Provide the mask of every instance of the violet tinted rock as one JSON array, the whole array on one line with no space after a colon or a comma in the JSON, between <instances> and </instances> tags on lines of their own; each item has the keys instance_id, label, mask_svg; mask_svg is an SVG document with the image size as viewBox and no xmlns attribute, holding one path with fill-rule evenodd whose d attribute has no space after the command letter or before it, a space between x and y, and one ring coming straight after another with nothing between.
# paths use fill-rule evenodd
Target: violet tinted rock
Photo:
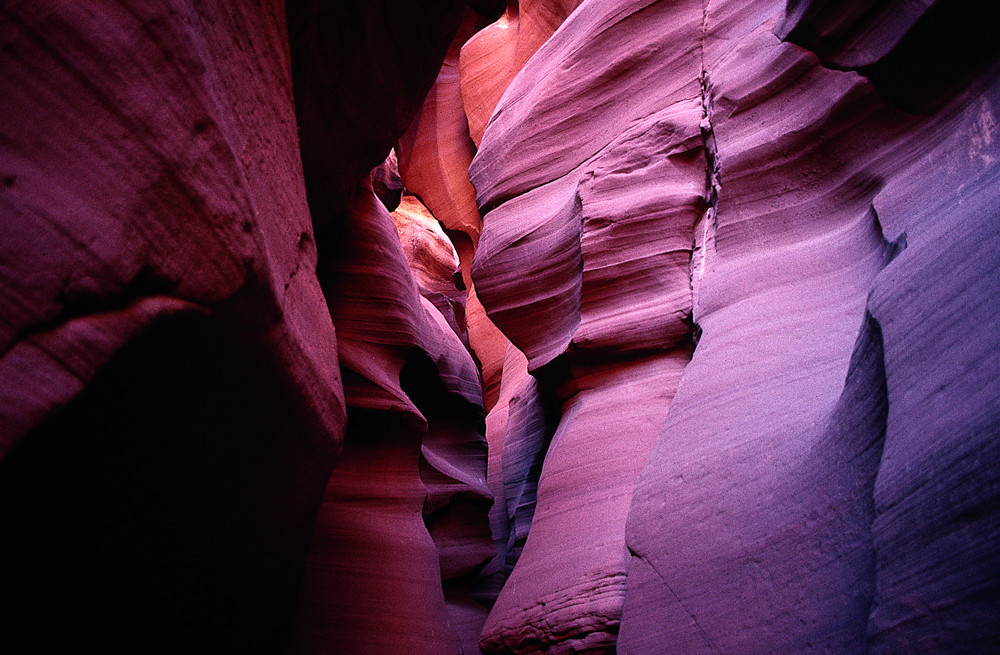
<instances>
[{"instance_id":1,"label":"violet tinted rock","mask_svg":"<svg viewBox=\"0 0 1000 655\"><path fill-rule=\"evenodd\" d=\"M666 426L640 482L630 516L628 542L634 552L619 647L622 652L652 653L670 644L684 652L772 653L864 652L870 644L881 652L967 652L993 637L986 615L995 609L996 588L971 564L983 536L994 531L990 511L978 514L960 551L969 558L951 565L935 556L954 516L911 499L909 520L899 521L882 498L882 484L897 489L902 477L887 481L894 394L910 394L892 383L890 337L867 295L913 258L917 239L926 239L928 252L946 246L934 230L962 231L961 222L919 225L915 189L949 188L925 161L944 161L955 186L975 179L983 165L983 134L968 117L984 115L974 95L961 96L927 120L894 111L862 77L820 68L811 55L771 40L768 14L779 8L713 2L706 16L705 67L718 203L697 231L700 241L693 271L696 321L703 332L693 359L684 374ZM974 400L956 413L989 431L988 401ZM981 509L991 502L960 482L944 484ZM954 581L969 573L982 583L970 597ZM939 366L938 399L948 398L948 366ZM911 474L942 480L930 463L908 469ZM936 431L904 428L897 444ZM990 277L994 264L978 255L979 279ZM912 310L924 322L936 312L932 302ZM972 464L977 488L994 478ZM918 608L954 604L955 612L914 610ZM892 542L909 556L882 556ZM936 379L924 365L909 374ZM896 301L911 306L913 295L903 291ZM875 609L870 620L864 608L872 599ZM925 254L925 267L941 259ZM933 279L963 277L942 272ZM980 444L984 458L996 458Z\"/></svg>"},{"instance_id":2,"label":"violet tinted rock","mask_svg":"<svg viewBox=\"0 0 1000 655\"><path fill-rule=\"evenodd\" d=\"M531 472L531 467L505 470L507 503L525 504L511 518L510 560L516 557L526 533L523 549L490 615L480 644L489 652L567 652L588 647L596 652L613 649L621 613L628 557L624 542L624 515L649 445L666 416L674 388L687 361L691 299L689 273L694 225L705 202L705 178L696 39L702 16L700 5L632 3L622 8L585 2L536 53L506 91L470 170L486 215L473 269L478 293L491 318L527 356L529 370L541 375L536 394L559 392L563 413L545 457L532 519L533 485L510 474ZM584 114L569 111L570 101L595 103L595 111ZM640 53L634 62L621 44L625 33ZM667 81L639 92L635 86L656 75ZM691 47L667 48L669 40L689 35ZM634 71L636 76L611 73L620 70Z\"/></svg>"},{"instance_id":3,"label":"violet tinted rock","mask_svg":"<svg viewBox=\"0 0 1000 655\"><path fill-rule=\"evenodd\" d=\"M695 2L669 6L635 3L617 9L592 3L579 8L526 66L505 95L470 170L482 206L490 210L473 269L479 295L491 318L527 356L531 371L546 365L573 346L615 351L675 346L687 331L682 322L690 303L684 271L693 239L691 232L704 194L704 166L701 151L697 52L693 46L668 49L668 42L696 44L701 12ZM631 296L626 323L610 299L624 292ZM598 113L575 114L566 110L574 101L601 107ZM631 253L619 247L632 231L645 244ZM608 187L628 182L635 191L618 194ZM627 40L642 53L636 62L623 45ZM626 67L634 74L611 77L611 70ZM645 85L655 75L666 81L662 86ZM519 283L524 274L538 281L529 287ZM671 309L661 314L651 309L661 303ZM660 187L655 180L668 175L671 183ZM644 84L645 92L636 92L635 84ZM567 70L580 71L569 80ZM659 236L648 240L649 229Z\"/></svg>"},{"instance_id":4,"label":"violet tinted rock","mask_svg":"<svg viewBox=\"0 0 1000 655\"><path fill-rule=\"evenodd\" d=\"M480 642L484 652L566 653L589 649L600 652L613 649L620 619L629 559L624 540L625 519L636 479L669 407L672 394L690 354L682 350L627 363L616 363L578 372L563 404L561 420L545 456L537 491L537 504L523 550L491 612ZM639 399L628 391L637 387L647 392ZM621 412L627 402L629 413ZM531 500L524 494L518 501Z\"/></svg>"},{"instance_id":5,"label":"violet tinted rock","mask_svg":"<svg viewBox=\"0 0 1000 655\"><path fill-rule=\"evenodd\" d=\"M922 157L896 177L875 200L881 218L896 232L905 231L908 247L875 281L868 305L884 334L888 407L885 447L874 491L876 516L873 527L876 562L876 591L869 626L872 654L905 651L957 653L992 650L1000 640L995 618L1000 612L999 554L994 545L1000 530L998 451L996 434L1000 433L997 382L1000 378L996 327L1000 311L995 296L999 263L994 245L997 221L996 183L1000 148L992 135L1000 93L995 69L988 93L950 104L952 118L941 131L949 135L933 152L936 160Z\"/></svg>"},{"instance_id":6,"label":"violet tinted rock","mask_svg":"<svg viewBox=\"0 0 1000 655\"><path fill-rule=\"evenodd\" d=\"M941 110L947 102L975 82L1000 54L1000 46L994 38L989 21L976 21L969 18L989 12L990 6L982 0L961 0L949 2L858 2L847 5L819 0L790 0L785 16L774 32L783 39L802 45L818 54L825 65L835 68L857 70L867 77L888 100L909 111L931 114Z\"/></svg>"}]
</instances>

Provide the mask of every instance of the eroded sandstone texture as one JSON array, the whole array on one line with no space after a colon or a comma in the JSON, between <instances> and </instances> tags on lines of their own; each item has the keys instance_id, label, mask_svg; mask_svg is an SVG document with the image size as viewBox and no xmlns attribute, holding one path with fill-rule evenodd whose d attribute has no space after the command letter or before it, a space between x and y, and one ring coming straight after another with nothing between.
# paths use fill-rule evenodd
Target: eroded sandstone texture
<instances>
[{"instance_id":1,"label":"eroded sandstone texture","mask_svg":"<svg viewBox=\"0 0 1000 655\"><path fill-rule=\"evenodd\" d=\"M472 0L264 3L108 0L94 3L9 2L0 9L0 648L5 652L517 653L950 654L1000 652L1000 50L982 1L674 0Z\"/></svg>"},{"instance_id":2,"label":"eroded sandstone texture","mask_svg":"<svg viewBox=\"0 0 1000 655\"><path fill-rule=\"evenodd\" d=\"M992 199L997 175L995 49L971 39L970 28L945 6L834 7L832 3L717 2L584 2L525 64L498 101L470 170L485 223L472 275L489 316L526 355L541 384L557 390L573 380L538 483L537 507L524 550L492 612L480 642L486 652L596 652L613 648L632 653L977 652L996 647L998 606L996 531L996 301L973 290L997 282L997 259L984 253L959 255L948 243L993 244L997 219ZM628 373L635 356L654 357L658 349L679 359L673 379ZM616 448L630 440L639 478L614 468ZM624 543L618 534L621 509L610 505L618 492L631 505ZM582 367L604 369L591 390ZM650 423L651 437L628 422L641 417ZM620 392L610 371L620 372L629 383ZM585 413L588 393L605 399ZM698 341L688 364L684 340Z\"/></svg>"}]
</instances>

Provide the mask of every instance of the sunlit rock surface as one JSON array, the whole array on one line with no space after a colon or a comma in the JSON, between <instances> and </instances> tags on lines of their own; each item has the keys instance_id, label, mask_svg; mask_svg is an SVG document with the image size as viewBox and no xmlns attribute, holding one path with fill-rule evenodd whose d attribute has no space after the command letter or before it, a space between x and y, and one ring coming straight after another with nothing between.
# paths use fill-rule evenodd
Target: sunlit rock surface
<instances>
[{"instance_id":1,"label":"sunlit rock surface","mask_svg":"<svg viewBox=\"0 0 1000 655\"><path fill-rule=\"evenodd\" d=\"M858 36L837 41L846 71L831 70L811 51L774 35L821 48L803 35L832 14L772 2L582 4L522 68L497 105L470 170L485 222L472 276L489 315L524 353L544 384L557 384L568 363L588 356L625 369L628 351L676 347L694 330L697 346L631 501L624 607L610 602L603 586L579 590L587 575L572 570L594 553L574 554L576 519L550 532L546 516L584 512L604 479L586 468L606 466L607 447L594 445L578 456L563 487L575 489L570 499L546 484L559 478L562 433L593 443L609 433L595 418L564 411L541 473L537 507L525 549L487 623L481 644L491 652L563 652L610 649L621 616L621 652L895 652L917 648L967 653L997 638L988 616L999 608L994 550L985 545L994 533L996 401L984 390L996 385L997 359L991 354L996 303L975 301L952 313L942 302L997 276L994 258L972 253L955 272L935 274L929 287L906 279L904 271L946 266L936 254L914 260L922 238L928 249L971 236L996 220L987 209L998 151L989 53L983 48L944 58L967 85L932 85L914 102L925 76L893 77L905 63L920 68L917 51L953 41L948 17L855 12L837 28ZM890 354L886 321L938 335L951 324L962 347L958 374L940 359ZM592 513L585 530L592 546L617 518L614 512ZM642 411L636 398L608 400L620 423ZM942 409L896 415L900 404L937 401ZM958 505L937 507L929 498L942 493ZM944 425L970 456L939 435ZM561 607L552 588L575 600ZM628 489L627 475L607 476ZM885 44L868 32L887 29Z\"/></svg>"},{"instance_id":2,"label":"sunlit rock surface","mask_svg":"<svg viewBox=\"0 0 1000 655\"><path fill-rule=\"evenodd\" d=\"M485 129L503 93L524 65L555 31L574 9L581 4L581 0L508 0L506 10L497 21L475 34L461 50L461 92L470 135L476 146L480 144Z\"/></svg>"}]
</instances>

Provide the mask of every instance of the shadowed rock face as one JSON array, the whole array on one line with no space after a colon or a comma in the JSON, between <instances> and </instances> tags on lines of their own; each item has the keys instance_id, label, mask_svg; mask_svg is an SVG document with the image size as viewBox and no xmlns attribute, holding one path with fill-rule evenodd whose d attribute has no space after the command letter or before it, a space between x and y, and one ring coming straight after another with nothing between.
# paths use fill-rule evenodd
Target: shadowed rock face
<instances>
[{"instance_id":1,"label":"shadowed rock face","mask_svg":"<svg viewBox=\"0 0 1000 655\"><path fill-rule=\"evenodd\" d=\"M989 10L989 6L981 0L962 0L951 2L857 2L847 5L819 0L789 0L783 20L776 26L775 33L783 39L804 46L817 54L825 65L834 68L861 72L889 100L908 111L929 114L942 110L946 102L976 80L1000 54L1000 48L987 21L975 21L968 19Z\"/></svg>"},{"instance_id":2,"label":"shadowed rock face","mask_svg":"<svg viewBox=\"0 0 1000 655\"><path fill-rule=\"evenodd\" d=\"M419 292L391 216L368 186L356 195L350 215L319 230L320 248L331 255L319 265L318 274L336 325L348 413L343 460L328 481L300 598L298 619L292 637L291 652L399 652L400 648L425 653L459 652L458 620L450 615L442 584L468 575L494 555L487 517L489 503L481 389L472 358L441 312ZM410 255L411 261L433 257L434 249L425 247ZM457 602L462 601L462 585L449 584ZM389 561L384 574L376 573ZM375 302L382 311L370 311Z\"/></svg>"},{"instance_id":3,"label":"shadowed rock face","mask_svg":"<svg viewBox=\"0 0 1000 655\"><path fill-rule=\"evenodd\" d=\"M451 325L408 284L361 310L375 324L397 304L416 309L428 344L432 361L410 386L437 380L444 390L421 396L421 411L448 418L429 430L417 410L390 431L391 419L354 410L359 393L344 394L342 366L359 347L339 353L331 309L348 291L321 285L315 271L327 256L317 250L312 223L342 219L371 167L382 160L414 115L466 8L464 3L437 3L407 15L402 3L339 5L323 11L298 3L277 2L253 6L165 1L153 3L7 3L0 14L0 96L2 100L0 281L4 302L0 340L0 532L0 631L10 652L232 650L283 653L324 487L346 488L349 482L328 480L349 423L344 480L360 452L382 447L380 433L393 433L387 460L401 466L372 498L391 498L379 521L403 515L402 533L377 534L383 543L397 534L418 544L402 555L422 566L409 594L424 611L426 631L457 648L459 636L448 628L441 579L464 576L492 554L486 520L485 451L477 373ZM370 516L342 512L336 525L349 527L334 556L346 566ZM390 221L374 240L353 245L360 257L386 239L399 251L400 240ZM387 632L385 652L400 652L412 623ZM335 642L331 652L373 652L368 632L357 643ZM406 22L433 27L403 44L392 40ZM349 312L338 330L349 337L368 328ZM391 357L379 362L384 376L398 375L410 356L404 352L397 367ZM368 573L362 583L371 590L397 583L391 574L376 582ZM403 258L387 274L409 279ZM366 223L368 214L354 209L348 220Z\"/></svg>"},{"instance_id":4,"label":"shadowed rock face","mask_svg":"<svg viewBox=\"0 0 1000 655\"><path fill-rule=\"evenodd\" d=\"M828 2L824 0L617 0L405 3L122 2L5 4L0 15L0 505L0 651L39 652L476 653L956 654L993 652L1000 643L1000 303L1000 186L1000 63L986 2Z\"/></svg>"},{"instance_id":5,"label":"shadowed rock face","mask_svg":"<svg viewBox=\"0 0 1000 655\"><path fill-rule=\"evenodd\" d=\"M287 4L288 26L295 87L295 105L302 137L301 146L308 194L314 221L320 224L345 211L352 186L385 158L389 148L410 124L435 79L450 42L464 19L491 12L497 1L442 0L422 5L399 0L379 0L372 2L291 2Z\"/></svg>"},{"instance_id":6,"label":"shadowed rock face","mask_svg":"<svg viewBox=\"0 0 1000 655\"><path fill-rule=\"evenodd\" d=\"M77 3L6 3L0 15L0 173L0 286L2 290L0 381L0 632L7 651L177 652L199 642L209 648L275 652L283 648L319 497L343 435L344 407L334 329L314 275L316 259L299 158L283 6L279 4Z\"/></svg>"}]
</instances>

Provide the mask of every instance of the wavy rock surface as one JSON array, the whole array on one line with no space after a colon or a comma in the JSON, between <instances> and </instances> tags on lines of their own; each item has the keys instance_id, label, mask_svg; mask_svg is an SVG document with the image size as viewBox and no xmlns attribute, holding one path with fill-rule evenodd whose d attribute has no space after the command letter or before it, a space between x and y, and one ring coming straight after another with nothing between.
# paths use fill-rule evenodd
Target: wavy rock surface
<instances>
[{"instance_id":1,"label":"wavy rock surface","mask_svg":"<svg viewBox=\"0 0 1000 655\"><path fill-rule=\"evenodd\" d=\"M998 648L1000 627L1000 355L1000 190L1000 47L983 0L833 3L828 0L536 0L508 3L500 22L475 31L505 3L491 1L217 4L115 1L102 3L7 3L0 11L0 302L0 643L7 652L127 652L486 653L985 653Z\"/></svg>"},{"instance_id":2,"label":"wavy rock surface","mask_svg":"<svg viewBox=\"0 0 1000 655\"><path fill-rule=\"evenodd\" d=\"M475 153L475 147L468 133L468 124L462 101L460 87L459 57L461 48L480 25L481 19L470 15L459 29L447 53L437 78L415 118L399 141L400 173L408 191L419 197L433 215L448 231L457 249L461 264L463 284L466 291L466 325L469 332L469 344L476 358L483 379L486 408L491 409L498 399L501 373L507 341L487 317L475 291L470 272L474 252L479 240L482 223L467 170Z\"/></svg>"},{"instance_id":3,"label":"wavy rock surface","mask_svg":"<svg viewBox=\"0 0 1000 655\"><path fill-rule=\"evenodd\" d=\"M329 479L305 576L293 639L292 652L459 652L458 620L450 616L441 580L459 580L494 555L487 519L490 496L486 484L486 442L482 435L483 413L478 375L469 353L439 310L419 292L392 218L368 185L356 195L349 219L320 231L320 248L329 254L318 270L338 332L348 418L343 459ZM433 261L441 242L424 239L423 248L410 248L414 261ZM452 591L461 614L462 588L458 583ZM466 639L474 640L478 625Z\"/></svg>"},{"instance_id":4,"label":"wavy rock surface","mask_svg":"<svg viewBox=\"0 0 1000 655\"><path fill-rule=\"evenodd\" d=\"M487 124L504 92L525 64L583 0L508 0L506 10L496 22L476 33L461 50L461 92L470 135L476 146L480 145Z\"/></svg>"},{"instance_id":5,"label":"wavy rock surface","mask_svg":"<svg viewBox=\"0 0 1000 655\"><path fill-rule=\"evenodd\" d=\"M691 298L689 276L695 222L705 203L706 185L696 47L702 17L698 3L652 5L640 2L619 6L583 4L514 79L495 112L469 172L485 215L484 228L472 269L477 290L491 318L524 354L544 393L553 395L562 414L544 457L530 531L516 511L509 526L514 547L526 532L523 550L494 606L480 642L485 652L604 652L614 650L629 563L624 538L625 519L639 471L666 416L674 390L689 356ZM650 79L684 79L688 81L635 92ZM586 104L598 108L583 115L569 109ZM508 515L517 496L507 493Z\"/></svg>"},{"instance_id":6,"label":"wavy rock surface","mask_svg":"<svg viewBox=\"0 0 1000 655\"><path fill-rule=\"evenodd\" d=\"M485 605L492 607L523 550L535 511L538 481L545 455L558 421L558 399L547 393L527 371L527 361L523 354L510 343L503 363L502 380L498 402L487 416L486 429L489 451L488 483L495 502L490 511L490 523L497 554L483 569L477 596Z\"/></svg>"},{"instance_id":7,"label":"wavy rock surface","mask_svg":"<svg viewBox=\"0 0 1000 655\"><path fill-rule=\"evenodd\" d=\"M1000 280L1000 261L992 244L998 232L997 177L1000 173L1000 151L994 133L1000 101L1000 86L995 82L978 98L953 104L946 127L929 125L927 132L948 135L928 157L920 157L875 198L880 217L896 232L906 230L908 248L876 278L867 307L882 329L888 410L882 458L874 490L875 516L871 531L876 555L874 599L868 626L872 653L990 651L1000 640L1000 630L993 619L1000 610L1000 555L994 545L1000 526L997 434L1000 428L997 388L1000 370L997 354L997 304L990 292Z\"/></svg>"},{"instance_id":8,"label":"wavy rock surface","mask_svg":"<svg viewBox=\"0 0 1000 655\"><path fill-rule=\"evenodd\" d=\"M455 285L455 255L422 205L404 196L393 221L369 186L358 188L356 182L384 157L419 111L457 29L479 19L459 1L418 8L397 1L356 5L289 5L296 97L310 210L321 229L319 275L343 348L340 352L348 410L344 460L329 480L304 582L291 647L294 652L454 652L475 642L483 617L469 597L470 575L493 555L487 519L486 460L481 393L477 371L462 342L465 326L462 297ZM373 177L390 205L398 186L390 158ZM477 10L489 12L489 3L479 2Z\"/></svg>"},{"instance_id":9,"label":"wavy rock surface","mask_svg":"<svg viewBox=\"0 0 1000 655\"><path fill-rule=\"evenodd\" d=\"M992 154L980 156L985 137L977 123L995 120L973 91L960 94L925 120L899 110L858 73L829 70L810 52L774 37L783 6L713 1L706 10L704 47L706 106L712 137L717 204L699 231L701 256L693 272L695 311L701 337L634 498L627 537L633 555L619 647L625 653L659 652L668 645L687 653L974 652L996 637L985 615L996 610L1000 586L983 570L995 561L981 550L996 524L991 505L997 475L950 449L950 434L969 434L964 446L995 462L989 434L996 431L997 404L964 392L967 381L954 379L951 364L900 353L901 340L914 344L946 325L972 339L957 368L973 367L988 378L1000 364L990 353L989 309L946 312L944 299L996 275L995 258L949 251L949 240L963 233L977 243L978 222L965 212L990 196L977 181L991 177ZM918 411L912 375L927 381L922 401L952 403L946 412ZM966 263L915 281L936 267L946 251ZM948 493L963 507L939 507L923 493ZM923 418L919 427L900 418L908 408ZM961 539L950 536L962 524L968 532ZM934 210L933 196L948 198ZM879 43L898 57L891 42Z\"/></svg>"},{"instance_id":10,"label":"wavy rock surface","mask_svg":"<svg viewBox=\"0 0 1000 655\"><path fill-rule=\"evenodd\" d=\"M114 2L83 6L46 2L5 6L0 15L0 94L3 98L0 279L5 310L0 331L0 516L4 532L21 536L0 546L3 644L15 652L186 650L196 643L218 651L283 652L320 499L346 428L341 363L369 352L355 343L339 353L328 302L365 289L321 288L314 271L327 256L317 252L310 214L321 223L342 219L357 184L385 154L417 112L467 4L442 2L411 15L398 3L327 7L290 2L290 40L284 4L198 6L177 0L146 4ZM344 462L326 496L360 488L383 501L382 523L398 516L414 547L401 549L400 561L413 561L421 584L410 589L434 639L458 649L459 637L450 629L442 585L463 604L461 579L490 557L481 398L476 370L452 326L417 292L403 258L392 258L386 273L410 282L387 289L400 295L344 313L344 336L374 325L391 326L399 306L413 313L423 357L371 360L361 370L377 380L402 375L415 401L393 422L364 404L355 369L349 369L353 420ZM364 523L373 515L348 510L320 525L319 538L347 525L346 544L385 543L394 534ZM402 254L391 220L354 245L358 253L381 249ZM390 575L374 578L367 572L362 587L399 587ZM388 443L364 441L367 427L393 433ZM357 95L374 94L362 117L354 111ZM364 449L380 453L386 465L372 467ZM401 57L400 50L417 44L420 55ZM321 615L328 597L306 611ZM360 209L352 220L370 221Z\"/></svg>"},{"instance_id":11,"label":"wavy rock surface","mask_svg":"<svg viewBox=\"0 0 1000 655\"><path fill-rule=\"evenodd\" d=\"M432 303L445 317L452 329L463 341L467 342L465 314L466 293L460 288L463 284L457 252L438 222L415 196L407 194L402 196L400 203L391 215L400 239L406 260L420 294Z\"/></svg>"},{"instance_id":12,"label":"wavy rock surface","mask_svg":"<svg viewBox=\"0 0 1000 655\"><path fill-rule=\"evenodd\" d=\"M526 63L496 106L470 170L485 223L472 274L488 315L523 353L542 385L557 391L599 361L606 372L579 401L563 392L562 418L541 472L536 513L523 551L488 620L481 643L486 652L601 652L612 649L621 618L621 652L896 652L918 648L966 653L995 638L986 616L997 607L998 586L985 545L995 533L991 435L997 407L949 367L889 340L886 325L940 335L918 319L933 316L973 339L955 361L989 389L997 364L988 334L998 308L988 301L947 316L941 300L994 278L993 258L970 254L961 272L931 274L935 284L917 283L922 271L938 270L936 256L915 254L990 224L988 183L996 161L989 47L939 55L953 79L939 85L926 69L927 50L955 42L953 23L941 9L893 7L836 14L813 3L584 3ZM611 371L627 371L635 354L675 349L672 381L635 378L633 389L666 390L647 415L656 437L630 429L637 452L653 449L641 479L619 470L615 493L600 488L607 445L594 446L604 415L643 416L643 404L616 391ZM627 540L632 562L612 566L610 548L577 546L577 527L592 543L616 543L616 493L631 506ZM940 407L934 420L895 411L915 404L915 377L935 371L916 397ZM916 437L944 426L967 439L966 450ZM689 365L682 352L693 322L698 346ZM937 507L929 498L935 492L956 499L956 508ZM607 511L586 513L596 495L609 500ZM774 34L822 50L819 56ZM941 559L949 547L959 554L955 563Z\"/></svg>"}]
</instances>

